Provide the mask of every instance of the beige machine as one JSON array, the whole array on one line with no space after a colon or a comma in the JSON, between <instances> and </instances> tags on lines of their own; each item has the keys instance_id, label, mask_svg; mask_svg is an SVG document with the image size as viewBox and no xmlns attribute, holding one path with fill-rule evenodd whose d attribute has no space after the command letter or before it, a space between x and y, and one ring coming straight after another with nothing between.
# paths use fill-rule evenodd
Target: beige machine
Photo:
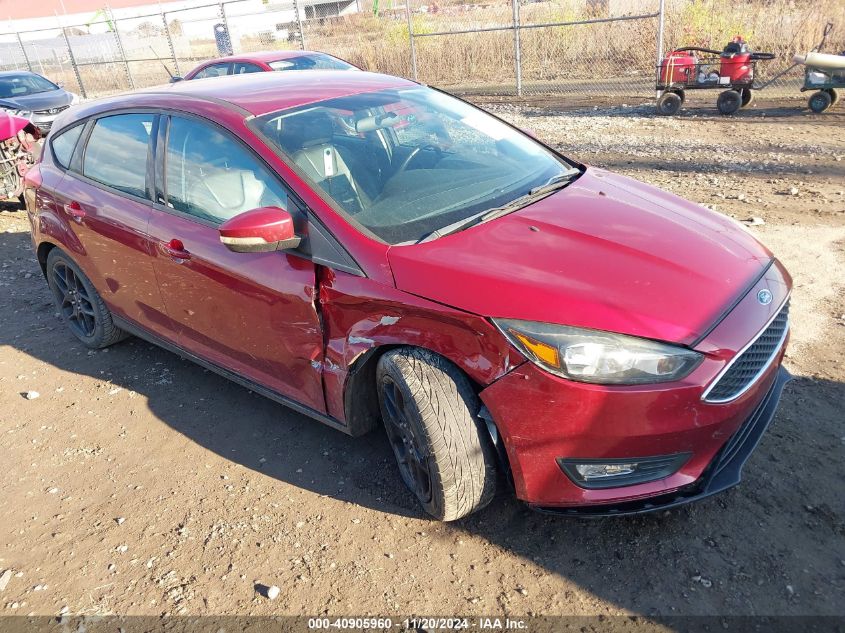
<instances>
[{"instance_id":1,"label":"beige machine","mask_svg":"<svg viewBox=\"0 0 845 633\"><path fill-rule=\"evenodd\" d=\"M838 55L820 52L833 27L833 23L828 23L824 28L822 40L816 48L804 55L796 55L792 58L796 65L804 65L805 69L804 85L800 88L802 92L810 90L815 91L808 100L808 106L814 113L821 113L836 105L839 100L839 90L845 88L845 53Z\"/></svg>"},{"instance_id":2,"label":"beige machine","mask_svg":"<svg viewBox=\"0 0 845 633\"><path fill-rule=\"evenodd\" d=\"M822 70L841 70L845 71L845 56L829 54L817 52L810 52L805 55L796 55L792 58L795 63Z\"/></svg>"}]
</instances>

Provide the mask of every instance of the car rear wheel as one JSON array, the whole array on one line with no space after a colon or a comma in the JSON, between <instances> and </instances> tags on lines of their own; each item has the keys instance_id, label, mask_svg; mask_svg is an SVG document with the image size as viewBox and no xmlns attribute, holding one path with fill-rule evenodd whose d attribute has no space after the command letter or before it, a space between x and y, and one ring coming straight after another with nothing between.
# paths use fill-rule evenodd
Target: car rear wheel
<instances>
[{"instance_id":1,"label":"car rear wheel","mask_svg":"<svg viewBox=\"0 0 845 633\"><path fill-rule=\"evenodd\" d=\"M73 334L88 348L99 349L113 344L125 338L127 334L115 326L110 312L90 281L73 261L57 247L49 252L46 265L48 283L61 316Z\"/></svg>"},{"instance_id":2,"label":"car rear wheel","mask_svg":"<svg viewBox=\"0 0 845 633\"><path fill-rule=\"evenodd\" d=\"M377 382L380 406L386 432L397 461L402 479L408 488L415 494L426 511L439 520L448 521L459 519L487 505L495 494L496 476L495 457L487 431L477 414L479 407L478 399L467 377L449 361L427 350L406 347L389 351L380 358L377 371Z\"/></svg>"}]
</instances>

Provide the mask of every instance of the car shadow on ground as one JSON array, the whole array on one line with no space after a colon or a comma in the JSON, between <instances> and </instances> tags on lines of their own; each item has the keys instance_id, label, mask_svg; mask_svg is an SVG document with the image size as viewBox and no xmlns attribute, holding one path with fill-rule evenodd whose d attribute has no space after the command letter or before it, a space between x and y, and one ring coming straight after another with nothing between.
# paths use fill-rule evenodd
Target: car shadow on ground
<instances>
[{"instance_id":1,"label":"car shadow on ground","mask_svg":"<svg viewBox=\"0 0 845 633\"><path fill-rule=\"evenodd\" d=\"M841 576L842 536L845 532L841 504L841 407L845 399L845 383L800 377L787 386L776 420L747 465L744 482L739 488L695 505L647 516L598 520L560 518L532 513L504 489L487 509L447 527L454 535L473 534L500 548L523 559L525 573L551 574L565 580L563 586L589 593L630 612L649 615L679 613L836 613L830 583ZM144 396L153 415L190 440L246 468L312 492L387 513L424 519L415 501L403 487L388 444L381 432L353 439L246 390L186 360L134 338L103 351L89 354L56 318L48 290L32 258L27 233L0 233L0 261L33 273L27 278L22 274L0 299L0 345L9 345L60 370L95 377ZM568 605L571 598L563 588L557 602ZM321 468L302 468L310 463L321 463ZM581 602L584 613L593 608Z\"/></svg>"}]
</instances>

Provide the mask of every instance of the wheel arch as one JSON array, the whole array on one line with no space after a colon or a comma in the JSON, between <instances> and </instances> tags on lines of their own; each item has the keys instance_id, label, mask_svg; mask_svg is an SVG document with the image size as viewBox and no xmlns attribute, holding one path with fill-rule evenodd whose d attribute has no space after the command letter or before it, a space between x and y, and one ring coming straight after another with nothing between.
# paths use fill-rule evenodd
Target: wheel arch
<instances>
[{"instance_id":1,"label":"wheel arch","mask_svg":"<svg viewBox=\"0 0 845 633\"><path fill-rule=\"evenodd\" d=\"M36 246L36 257L45 279L47 278L47 261L49 254L57 245L51 242L43 241Z\"/></svg>"},{"instance_id":2,"label":"wheel arch","mask_svg":"<svg viewBox=\"0 0 845 633\"><path fill-rule=\"evenodd\" d=\"M380 358L389 351L406 347L424 350L442 357L454 365L466 378L478 398L479 409L476 413L486 427L490 441L495 451L497 463L508 485L513 489L513 476L503 438L494 419L480 397L481 392L487 387L465 371L460 365L430 346L423 346L411 343L389 343L373 347L361 353L351 364L344 389L344 414L352 436L362 435L374 430L379 426L381 415L378 396L377 369Z\"/></svg>"}]
</instances>

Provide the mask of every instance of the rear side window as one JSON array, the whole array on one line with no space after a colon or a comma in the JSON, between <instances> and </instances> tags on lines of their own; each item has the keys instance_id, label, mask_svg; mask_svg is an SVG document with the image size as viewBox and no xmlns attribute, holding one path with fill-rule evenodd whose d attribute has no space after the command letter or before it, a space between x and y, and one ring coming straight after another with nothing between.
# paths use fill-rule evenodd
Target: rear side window
<instances>
[{"instance_id":1,"label":"rear side window","mask_svg":"<svg viewBox=\"0 0 845 633\"><path fill-rule=\"evenodd\" d=\"M270 62L269 65L274 71L291 70L357 70L355 67L348 63L333 57L322 54L314 54L310 55L303 55L276 61Z\"/></svg>"},{"instance_id":2,"label":"rear side window","mask_svg":"<svg viewBox=\"0 0 845 633\"><path fill-rule=\"evenodd\" d=\"M62 132L57 136L52 138L51 144L56 162L64 168L68 168L77 142L84 127L81 123L75 126Z\"/></svg>"},{"instance_id":3,"label":"rear side window","mask_svg":"<svg viewBox=\"0 0 845 633\"><path fill-rule=\"evenodd\" d=\"M263 69L259 66L255 64L244 62L235 62L234 67L233 74L242 74L259 72L263 72Z\"/></svg>"},{"instance_id":4,"label":"rear side window","mask_svg":"<svg viewBox=\"0 0 845 633\"><path fill-rule=\"evenodd\" d=\"M287 208L287 194L285 189L269 171L244 148L209 124L197 120L173 117L169 127L165 160L167 205L177 210L214 223L222 222L243 212L265 206Z\"/></svg>"},{"instance_id":5,"label":"rear side window","mask_svg":"<svg viewBox=\"0 0 845 633\"><path fill-rule=\"evenodd\" d=\"M147 161L154 114L124 114L105 117L97 120L89 138L85 151L83 163L83 172L85 176L122 192L142 197L147 197L146 183Z\"/></svg>"}]
</instances>

